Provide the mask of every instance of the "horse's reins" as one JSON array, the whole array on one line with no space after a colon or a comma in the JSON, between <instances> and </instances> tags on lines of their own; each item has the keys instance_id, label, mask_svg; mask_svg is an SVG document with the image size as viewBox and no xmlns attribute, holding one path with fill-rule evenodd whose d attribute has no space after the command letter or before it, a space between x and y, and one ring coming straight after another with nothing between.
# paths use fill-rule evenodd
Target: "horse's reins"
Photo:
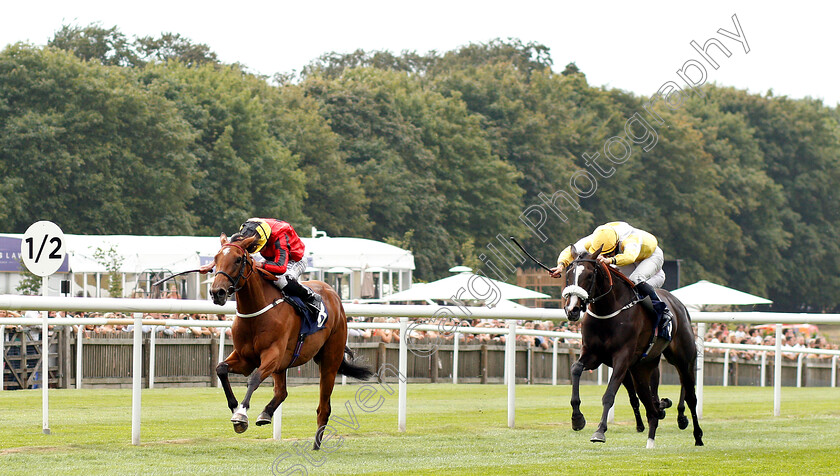
<instances>
[{"instance_id":1,"label":"horse's reins","mask_svg":"<svg viewBox=\"0 0 840 476\"><path fill-rule=\"evenodd\" d=\"M250 255L243 247L235 243L226 243L222 246L224 247L228 246L240 249L243 253L243 259L239 268L236 280L229 274L218 269L215 274L220 274L226 277L231 283L231 289L234 294L244 287L245 283L244 281L240 286L240 280L244 279L246 282L253 272L253 266L249 266L250 262ZM245 275L246 268L248 268L251 272Z\"/></svg>"},{"instance_id":2,"label":"horse's reins","mask_svg":"<svg viewBox=\"0 0 840 476\"><path fill-rule=\"evenodd\" d=\"M608 319L614 317L624 311L631 308L640 302L638 299L633 299L627 304L612 313L605 315L599 315L592 312L589 305L596 302L612 292L614 285L612 277L613 272L620 277L632 287L632 282L619 271L610 267L605 263L592 259L586 259L578 258L573 261L570 267L576 262L590 262L596 264L595 270L596 278L592 280L590 288L587 292L587 296L591 295L596 283L599 270L603 269L607 276L609 283L609 287L606 292L594 298L590 297L585 299L581 299L582 303L586 308L586 313L598 319Z\"/></svg>"},{"instance_id":3,"label":"horse's reins","mask_svg":"<svg viewBox=\"0 0 840 476\"><path fill-rule=\"evenodd\" d=\"M228 274L222 271L216 271L226 277L232 282L233 292L237 292L244 287L254 270L254 266L251 262L250 255L246 249L236 243L227 243L222 246L231 246L240 249L243 253L243 260L238 273L236 281ZM243 314L237 310L236 316L240 318L252 318L261 315L274 307L285 301L282 295L255 313ZM298 337L297 343L294 350L290 366L294 364L301 353L302 346L305 339L305 335L301 333ZM244 278L245 281L238 288L239 280ZM246 267L251 272L245 275Z\"/></svg>"},{"instance_id":4,"label":"horse's reins","mask_svg":"<svg viewBox=\"0 0 840 476\"><path fill-rule=\"evenodd\" d=\"M231 287L233 294L242 289L253 272L253 266L251 263L250 254L243 247L236 243L227 243L222 246L229 246L239 248L243 253L243 260L235 280L230 274L223 271L217 271L217 274L221 274L231 281ZM262 314L284 301L282 296L273 301L263 308L253 313L244 314L237 311L235 316L242 318L252 318ZM251 270L246 276L246 269ZM241 285L238 283L244 279Z\"/></svg>"}]
</instances>

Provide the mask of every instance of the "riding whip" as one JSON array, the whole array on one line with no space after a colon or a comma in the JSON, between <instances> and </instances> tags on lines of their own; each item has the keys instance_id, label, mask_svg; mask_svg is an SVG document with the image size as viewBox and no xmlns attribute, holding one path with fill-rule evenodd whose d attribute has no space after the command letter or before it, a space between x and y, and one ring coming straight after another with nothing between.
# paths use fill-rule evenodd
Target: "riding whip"
<instances>
[{"instance_id":1,"label":"riding whip","mask_svg":"<svg viewBox=\"0 0 840 476\"><path fill-rule=\"evenodd\" d=\"M194 270L190 270L177 273L153 283L152 286L157 286L164 282L169 280L177 276L189 273L198 272L200 271L200 269L196 269Z\"/></svg>"},{"instance_id":2,"label":"riding whip","mask_svg":"<svg viewBox=\"0 0 840 476\"><path fill-rule=\"evenodd\" d=\"M528 257L538 265L550 273L551 271L552 270L535 258L526 250L524 248L512 235L510 239L513 243L517 245Z\"/></svg>"}]
</instances>

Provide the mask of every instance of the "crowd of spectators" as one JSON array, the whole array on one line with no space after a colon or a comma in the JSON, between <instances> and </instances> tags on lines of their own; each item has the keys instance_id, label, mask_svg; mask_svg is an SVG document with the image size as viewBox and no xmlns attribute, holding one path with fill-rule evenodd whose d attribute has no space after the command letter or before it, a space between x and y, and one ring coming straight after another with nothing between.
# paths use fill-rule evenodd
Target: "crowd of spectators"
<instances>
[{"instance_id":1,"label":"crowd of spectators","mask_svg":"<svg viewBox=\"0 0 840 476\"><path fill-rule=\"evenodd\" d=\"M717 343L746 344L772 346L776 345L775 330L763 326L750 328L743 324L738 325L732 331L726 323L717 323L710 326L704 337L705 342ZM838 345L834 343L829 343L825 337L820 335L815 331L801 331L793 326L788 326L783 329L783 340L782 345L799 349L800 348L838 350ZM730 355L733 359L737 357L750 360L761 358L761 351L753 350L730 350ZM787 359L796 360L800 354L796 352L783 352L782 356ZM831 355L813 353L805 355L809 358L831 358ZM725 353L725 349L707 348L706 353ZM769 352L768 357L773 356L774 352Z\"/></svg>"},{"instance_id":2,"label":"crowd of spectators","mask_svg":"<svg viewBox=\"0 0 840 476\"><path fill-rule=\"evenodd\" d=\"M410 328L410 340L420 342L451 342L457 335L461 343L472 344L506 344L507 333L452 333L457 326L507 330L507 323L503 319L477 319L413 320ZM704 337L704 341L715 343L748 344L770 346L775 345L775 330L768 326L749 327L741 323L732 329L725 323L710 324ZM144 335L154 331L158 337L205 337L218 336L220 332L225 332L227 338L231 336L231 327L188 326L172 323L164 326L143 326ZM793 326L785 326L783 345L795 348L805 348L838 350L838 344L830 342L813 327L806 330ZM388 329L348 329L348 338L355 341L373 341L397 344L401 338L399 328ZM133 332L133 325L115 322L114 324L81 326L84 337L115 337ZM518 321L518 331L526 330L580 332L580 323L545 321ZM217 321L232 320L232 316L221 314L176 314L147 313L143 318L177 321ZM78 318L85 317L126 320L130 320L131 316L121 313L76 312L50 311L50 317L63 317ZM518 334L517 342L537 348L550 349L552 342L550 337ZM358 318L348 317L348 322L386 323L396 327L400 321L396 318ZM761 359L761 351L752 350L730 350L731 358ZM32 311L0 311L0 317L39 317L40 313ZM35 341L39 339L40 327L29 327L27 331ZM783 357L790 360L796 360L799 354L794 352L783 352ZM708 347L705 351L712 354L723 354L726 350ZM805 354L810 358L832 358L829 354ZM420 330L416 324L425 324L434 327L430 330ZM575 339L569 339L572 345L578 344ZM73 326L74 332L78 332L79 326ZM24 326L15 326L19 332ZM560 337L559 342L566 341Z\"/></svg>"},{"instance_id":3,"label":"crowd of spectators","mask_svg":"<svg viewBox=\"0 0 840 476\"><path fill-rule=\"evenodd\" d=\"M507 339L507 324L505 320L495 319L451 319L443 320L427 319L413 320L409 330L409 337L412 341L425 342L423 341L452 342L457 334L461 343L474 344L505 344ZM399 329L348 329L348 336L360 341L373 340L388 343L395 343L400 341L400 334ZM544 321L518 321L518 331L527 330L573 332L579 332L579 323ZM552 345L549 337L517 334L517 342L548 350ZM397 318L376 317L371 319L348 317L348 322L368 322L377 324L384 323L396 325L400 322ZM505 333L490 332L486 333L459 333L451 332L458 327L469 327L505 330ZM420 330L421 325L433 326L431 330ZM564 341L561 337L560 342Z\"/></svg>"},{"instance_id":4,"label":"crowd of spectators","mask_svg":"<svg viewBox=\"0 0 840 476\"><path fill-rule=\"evenodd\" d=\"M49 311L49 317L72 318L104 318L110 320L114 320L114 324L97 325L89 324L72 326L74 333L78 333L81 326L84 337L88 338L97 337L119 337L133 332L133 325L119 322L133 319L133 317L122 313L79 312ZM203 337L218 336L223 330L228 338L232 335L230 327L219 327L189 326L177 325L157 326L144 325L142 330L145 335L154 331L159 337ZM233 316L227 316L223 314L182 314L146 313L142 318L182 321L220 321L231 320ZM20 312L12 311L0 311L0 317L32 317ZM30 332L40 332L40 326L27 326ZM20 331L24 330L25 326L15 326L15 330ZM36 317L40 317L40 313L36 313Z\"/></svg>"}]
</instances>

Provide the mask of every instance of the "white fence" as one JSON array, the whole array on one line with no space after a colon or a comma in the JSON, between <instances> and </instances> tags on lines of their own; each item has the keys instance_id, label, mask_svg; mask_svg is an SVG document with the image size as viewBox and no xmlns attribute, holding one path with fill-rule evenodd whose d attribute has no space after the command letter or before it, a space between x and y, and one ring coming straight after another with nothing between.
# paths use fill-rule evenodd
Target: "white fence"
<instances>
[{"instance_id":1,"label":"white fence","mask_svg":"<svg viewBox=\"0 0 840 476\"><path fill-rule=\"evenodd\" d=\"M68 326L84 324L129 324L134 326L134 336L132 400L132 444L140 444L142 325L167 326L230 327L232 321L199 321L142 319L143 313L184 313L235 314L235 302L219 307L207 301L89 298L71 298L0 295L0 309L42 311L42 319L12 318L0 319L0 325L41 325L43 335L47 335L48 326ZM581 335L573 333L530 330L517 330L516 320L566 320L564 311L554 309L494 309L483 307L373 305L363 304L345 304L345 311L348 316L387 317L400 317L400 324L370 323L351 323L353 328L400 328L400 336L406 336L409 328L409 318L477 318L506 319L507 328L479 328L461 327L446 330L452 332L484 334L507 334L505 357L505 379L508 389L508 426L512 428L515 423L515 378L507 378L515 374L515 339L517 335L535 335L579 339ZM836 367L839 351L819 351L815 349L801 349L782 346L782 323L840 323L840 315L777 313L730 313L694 312L691 319L698 324L698 334L703 336L707 322L758 323L776 323L776 346L745 346L733 344L704 344L709 347L771 351L775 353L774 404L774 415L780 415L781 390L781 351L805 354L833 354L832 386L836 386ZM407 339L400 339L399 360L398 429L405 432L407 405ZM125 312L134 314L133 320L58 318L46 318L49 310L100 312ZM702 415L703 379L703 346L699 347L698 369L698 416ZM48 385L42 385L43 431L49 434L48 415ZM281 438L279 407L274 422L274 438ZM416 330L439 330L439 325L411 325ZM555 340L553 362L555 380L557 356ZM457 363L453 373L453 382L457 384ZM224 332L219 341L224 346ZM41 370L42 379L48 373ZM455 339L455 353L459 347ZM45 354L42 362L48 361Z\"/></svg>"}]
</instances>

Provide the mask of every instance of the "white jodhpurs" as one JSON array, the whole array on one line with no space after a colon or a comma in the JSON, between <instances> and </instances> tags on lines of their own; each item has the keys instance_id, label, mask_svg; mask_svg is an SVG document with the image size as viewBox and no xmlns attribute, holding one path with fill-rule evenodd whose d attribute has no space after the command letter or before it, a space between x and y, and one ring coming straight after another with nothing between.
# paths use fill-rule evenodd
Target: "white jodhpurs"
<instances>
[{"instance_id":1,"label":"white jodhpurs","mask_svg":"<svg viewBox=\"0 0 840 476\"><path fill-rule=\"evenodd\" d=\"M287 265L287 269L286 273L278 277L274 283L278 288L282 290L286 285L288 283L288 279L291 278L297 280L302 275L306 268L306 264L302 261L290 261Z\"/></svg>"},{"instance_id":2,"label":"white jodhpurs","mask_svg":"<svg viewBox=\"0 0 840 476\"><path fill-rule=\"evenodd\" d=\"M626 275L634 283L646 282L656 289L663 287L666 277L662 267L664 263L664 255L661 248L657 247L651 256L637 263L621 267L620 271Z\"/></svg>"}]
</instances>

